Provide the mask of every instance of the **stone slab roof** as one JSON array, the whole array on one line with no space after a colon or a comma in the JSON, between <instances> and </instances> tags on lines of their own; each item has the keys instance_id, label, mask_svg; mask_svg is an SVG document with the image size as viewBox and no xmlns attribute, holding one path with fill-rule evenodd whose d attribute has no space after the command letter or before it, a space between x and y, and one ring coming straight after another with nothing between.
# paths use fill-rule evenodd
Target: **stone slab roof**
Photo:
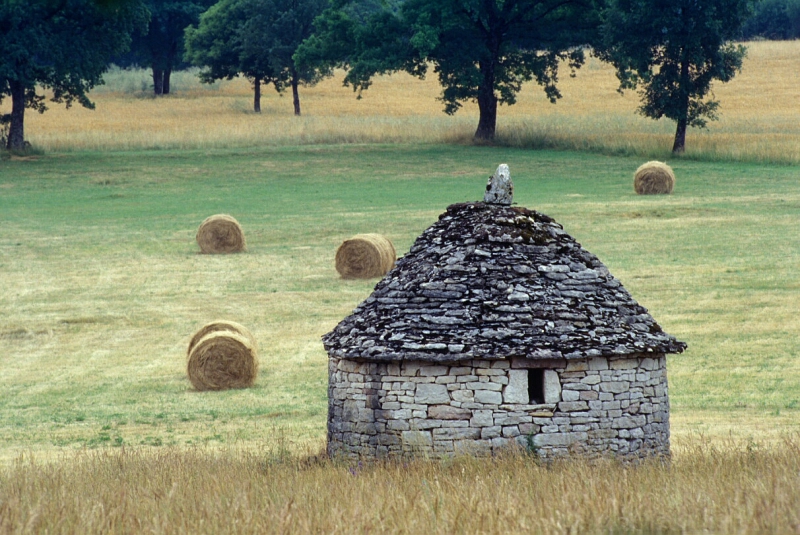
<instances>
[{"instance_id":1,"label":"stone slab roof","mask_svg":"<svg viewBox=\"0 0 800 535\"><path fill-rule=\"evenodd\" d=\"M416 241L408 253L377 285L373 293L322 339L326 349L333 357L384 362L410 360L449 362L470 359L502 359L518 356L531 359L568 359L629 354L682 352L687 345L664 332L645 308L639 305L601 262L564 231L562 226L546 215L524 208L478 202L451 205Z\"/></svg>"}]
</instances>

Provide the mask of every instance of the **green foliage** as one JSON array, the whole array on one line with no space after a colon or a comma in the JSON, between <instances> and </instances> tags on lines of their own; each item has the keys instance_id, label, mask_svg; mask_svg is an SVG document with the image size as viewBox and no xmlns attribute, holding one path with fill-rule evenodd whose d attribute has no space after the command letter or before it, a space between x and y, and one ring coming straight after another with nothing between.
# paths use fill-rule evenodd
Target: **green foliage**
<instances>
[{"instance_id":1,"label":"green foliage","mask_svg":"<svg viewBox=\"0 0 800 535\"><path fill-rule=\"evenodd\" d=\"M124 51L129 46L131 33L146 22L146 11L140 3L131 1L103 7L90 0L37 0L31 1L9 0L0 4L0 100L7 96L12 97L12 113L3 120L9 123L8 148L19 149L24 145L23 123L25 107L43 113L47 109L44 96L36 92L43 88L53 91L51 101L71 106L75 101L87 108L94 107L86 94L91 88L100 83L110 55Z\"/></svg>"},{"instance_id":2,"label":"green foliage","mask_svg":"<svg viewBox=\"0 0 800 535\"><path fill-rule=\"evenodd\" d=\"M198 22L201 13L214 4L214 0L179 0L175 1L153 0L144 0L150 15L150 22L145 32L134 35L130 54L115 62L124 66L137 65L153 69L154 90L157 95L170 93L169 76L173 70L184 66L182 62L184 52L183 41L185 28Z\"/></svg>"},{"instance_id":3,"label":"green foliage","mask_svg":"<svg viewBox=\"0 0 800 535\"><path fill-rule=\"evenodd\" d=\"M369 87L372 76L402 70L422 79L431 63L443 89L441 98L446 113L453 114L467 101L478 102L481 117L475 137L486 139L495 137L497 104L512 104L523 83L535 79L544 89L550 101L555 102L560 96L557 86L559 61L567 60L574 72L583 62L583 51L579 46L593 42L597 11L590 1L519 0L475 2L471 0L409 0L400 4L387 4L381 9L365 9L363 4L337 2L317 19L315 34L300 47L296 56L298 62L323 68L344 67L349 70L344 82L359 92Z\"/></svg>"},{"instance_id":4,"label":"green foliage","mask_svg":"<svg viewBox=\"0 0 800 535\"><path fill-rule=\"evenodd\" d=\"M603 47L599 54L602 59L609 61L616 67L621 90L640 87L641 103L639 110L642 115L655 119L663 117L676 121L677 127L673 152L683 152L687 127L706 127L706 120L715 120L719 102L706 99L714 80L729 82L741 68L745 52L744 46L731 44L730 40L736 37L748 15L748 0L713 0L701 3L696 0L681 0L669 2L658 0L611 0L603 14Z\"/></svg>"},{"instance_id":5,"label":"green foliage","mask_svg":"<svg viewBox=\"0 0 800 535\"><path fill-rule=\"evenodd\" d=\"M800 0L760 0L755 3L753 15L745 22L742 32L744 39L750 39L757 37L768 39L783 40L800 38Z\"/></svg>"},{"instance_id":6,"label":"green foliage","mask_svg":"<svg viewBox=\"0 0 800 535\"><path fill-rule=\"evenodd\" d=\"M200 77L208 83L221 79L230 79L241 74L258 84L262 81L273 84L280 93L290 85L295 89L298 83L314 84L328 71L318 71L313 68L298 68L292 57L300 43L311 35L313 19L322 11L325 0L222 0L202 15L198 27L191 27L186 30L186 57L192 64L205 68Z\"/></svg>"}]
</instances>

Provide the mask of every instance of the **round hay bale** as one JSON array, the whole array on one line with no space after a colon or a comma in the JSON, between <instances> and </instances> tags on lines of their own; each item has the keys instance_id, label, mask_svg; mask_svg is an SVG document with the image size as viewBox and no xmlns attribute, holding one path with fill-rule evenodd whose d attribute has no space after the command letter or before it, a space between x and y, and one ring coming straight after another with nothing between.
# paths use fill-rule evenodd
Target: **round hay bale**
<instances>
[{"instance_id":1,"label":"round hay bale","mask_svg":"<svg viewBox=\"0 0 800 535\"><path fill-rule=\"evenodd\" d=\"M634 188L637 194L643 195L658 194L668 194L672 193L675 182L675 176L673 170L665 163L657 161L649 161L638 168L635 173L634 178Z\"/></svg>"},{"instance_id":2,"label":"round hay bale","mask_svg":"<svg viewBox=\"0 0 800 535\"><path fill-rule=\"evenodd\" d=\"M190 355L197 342L206 335L215 332L231 332L243 335L248 339L253 347L257 349L257 344L255 338L247 328L236 322L225 320L216 320L201 327L193 336L189 344L187 351L187 356Z\"/></svg>"},{"instance_id":3,"label":"round hay bale","mask_svg":"<svg viewBox=\"0 0 800 535\"><path fill-rule=\"evenodd\" d=\"M189 356L187 371L189 379L194 387L199 391L247 388L254 384L258 370L258 359L255 347L246 336L230 331L217 331L205 335L195 344Z\"/></svg>"},{"instance_id":4,"label":"round hay bale","mask_svg":"<svg viewBox=\"0 0 800 535\"><path fill-rule=\"evenodd\" d=\"M359 234L350 239L343 242L336 251L335 264L337 272L345 279L364 279L382 277L392 269L396 260L396 251L391 241L387 238L379 234Z\"/></svg>"},{"instance_id":5,"label":"round hay bale","mask_svg":"<svg viewBox=\"0 0 800 535\"><path fill-rule=\"evenodd\" d=\"M211 254L219 254L241 252L246 248L244 233L240 225L236 219L229 215L223 214L217 214L207 218L202 222L197 231L196 240L200 248L202 253Z\"/></svg>"}]
</instances>

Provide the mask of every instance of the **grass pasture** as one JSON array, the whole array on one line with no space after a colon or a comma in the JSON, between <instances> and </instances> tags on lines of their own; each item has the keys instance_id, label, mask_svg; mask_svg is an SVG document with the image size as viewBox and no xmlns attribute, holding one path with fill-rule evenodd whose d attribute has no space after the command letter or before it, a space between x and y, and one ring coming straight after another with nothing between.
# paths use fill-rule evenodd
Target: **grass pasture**
<instances>
[{"instance_id":1,"label":"grass pasture","mask_svg":"<svg viewBox=\"0 0 800 535\"><path fill-rule=\"evenodd\" d=\"M575 153L477 147L391 145L288 147L241 150L75 153L5 163L0 174L2 229L0 236L2 375L0 454L8 459L22 451L51 452L90 446L231 444L256 446L279 430L300 446L323 441L326 406L326 358L319 339L369 293L375 281L340 281L332 257L340 241L363 231L387 234L402 255L449 203L480 198L484 180L501 160L511 164L518 203L553 216L588 249L598 255L669 332L690 343L688 351L669 360L675 438L694 433L762 439L776 437L800 424L800 341L796 305L800 291L800 250L794 237L800 217L800 187L796 167L674 161L676 192L668 197L635 196L631 177L639 159ZM184 351L190 337L202 324L221 317L247 325L259 341L262 369L255 389L201 394L192 391L184 373ZM244 227L249 252L220 256L198 254L193 235L202 219L214 213L232 213Z\"/></svg>"},{"instance_id":2,"label":"grass pasture","mask_svg":"<svg viewBox=\"0 0 800 535\"><path fill-rule=\"evenodd\" d=\"M291 117L291 101L266 92L262 116L252 114L249 89L241 80L206 88L179 77L176 96L149 99L142 81L125 72L94 94L97 111L53 108L42 116L28 114L26 133L40 153L0 160L0 533L533 532L541 533L644 532L800 533L800 320L797 313L800 296L800 129L800 96L795 85L800 41L791 43L752 43L743 75L717 90L724 115L705 132L689 133L687 157L668 161L678 178L671 196L635 196L631 175L646 157L668 158L673 125L635 117L635 95L617 96L611 71L593 60L572 80L564 76L564 100L551 107L532 86L499 115L499 147L466 144L478 121L473 108L450 118L440 114L436 84L395 75L378 80L359 102L334 79L303 91L304 117ZM340 465L318 457L325 439L327 367L320 338L369 294L376 281L342 281L333 267L336 246L356 233L379 232L390 238L401 255L450 203L480 199L486 178L503 161L510 165L517 204L549 214L601 259L668 332L689 343L687 352L668 358L674 460L625 468L612 462L538 464L525 455L376 466ZM258 340L261 370L254 389L195 393L185 374L185 347L197 328L219 317L248 326ZM231 213L244 227L248 252L221 256L199 254L194 238L199 223L214 213Z\"/></svg>"}]
</instances>

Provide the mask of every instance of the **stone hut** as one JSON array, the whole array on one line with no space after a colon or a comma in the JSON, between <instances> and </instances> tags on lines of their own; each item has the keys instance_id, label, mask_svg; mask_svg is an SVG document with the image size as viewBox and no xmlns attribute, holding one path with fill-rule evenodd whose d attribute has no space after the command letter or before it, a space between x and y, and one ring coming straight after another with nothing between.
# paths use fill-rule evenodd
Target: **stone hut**
<instances>
[{"instance_id":1,"label":"stone hut","mask_svg":"<svg viewBox=\"0 0 800 535\"><path fill-rule=\"evenodd\" d=\"M490 454L515 444L547 457L569 453L592 455L609 454L629 458L669 454L669 405L665 354L684 351L686 344L667 334L598 259L546 215L510 204L512 187L507 166L501 165L490 181L483 201L451 205L415 242L408 253L377 285L373 293L322 339L329 356L328 454L337 456L381 458L408 455Z\"/></svg>"}]
</instances>

